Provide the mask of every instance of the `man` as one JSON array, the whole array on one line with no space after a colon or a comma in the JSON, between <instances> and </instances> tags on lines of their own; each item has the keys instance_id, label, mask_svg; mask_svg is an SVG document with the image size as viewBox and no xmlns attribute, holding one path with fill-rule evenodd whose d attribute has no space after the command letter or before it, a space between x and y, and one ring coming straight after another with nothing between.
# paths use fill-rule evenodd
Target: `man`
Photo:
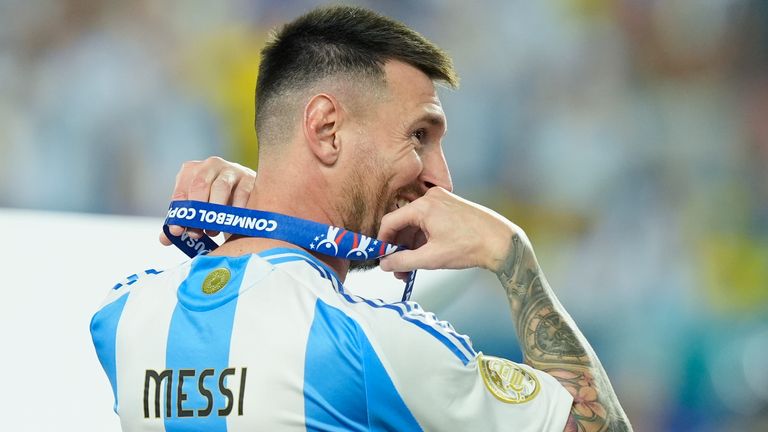
<instances>
[{"instance_id":1,"label":"man","mask_svg":"<svg viewBox=\"0 0 768 432\"><path fill-rule=\"evenodd\" d=\"M209 254L160 273L152 272L114 290L93 320L91 328L98 354L115 392L115 406L125 430L368 430L493 431L630 430L627 420L593 351L548 287L524 231L496 213L451 194L452 184L440 144L447 124L434 83L457 85L450 59L439 48L403 25L358 7L333 7L314 10L283 27L264 48L257 86L257 132L259 139L259 175L217 159L184 165L173 198L209 201L285 214L337 226L411 248L382 258L379 266L402 277L412 269L483 267L496 273L507 292L527 365L476 353L468 339L412 302L390 304L349 295L342 286L351 262L313 253L279 240L235 236Z\"/></svg>"}]
</instances>

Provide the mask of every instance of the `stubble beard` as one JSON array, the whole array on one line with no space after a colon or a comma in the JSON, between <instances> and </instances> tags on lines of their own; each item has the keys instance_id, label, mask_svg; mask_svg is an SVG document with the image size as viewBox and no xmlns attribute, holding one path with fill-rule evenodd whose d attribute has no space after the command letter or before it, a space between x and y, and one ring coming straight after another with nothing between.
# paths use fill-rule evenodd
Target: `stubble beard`
<instances>
[{"instance_id":1,"label":"stubble beard","mask_svg":"<svg viewBox=\"0 0 768 432\"><path fill-rule=\"evenodd\" d=\"M374 168L371 172L356 171L344 187L344 201L340 212L343 218L344 228L363 234L369 237L376 238L378 234L382 218L393 204L396 196L396 192L388 193L390 180L381 172ZM350 261L350 271L363 271L373 269L379 265L379 259Z\"/></svg>"}]
</instances>

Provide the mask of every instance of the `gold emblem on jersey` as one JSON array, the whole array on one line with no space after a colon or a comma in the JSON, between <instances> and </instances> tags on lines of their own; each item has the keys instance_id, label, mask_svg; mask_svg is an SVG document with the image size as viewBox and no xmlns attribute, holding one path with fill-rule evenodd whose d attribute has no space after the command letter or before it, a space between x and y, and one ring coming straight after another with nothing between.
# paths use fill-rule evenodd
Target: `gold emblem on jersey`
<instances>
[{"instance_id":1,"label":"gold emblem on jersey","mask_svg":"<svg viewBox=\"0 0 768 432\"><path fill-rule=\"evenodd\" d=\"M214 294L224 288L229 281L231 276L230 270L226 268L218 268L218 269L211 271L206 277L202 285L202 289L203 293L208 294Z\"/></svg>"},{"instance_id":2,"label":"gold emblem on jersey","mask_svg":"<svg viewBox=\"0 0 768 432\"><path fill-rule=\"evenodd\" d=\"M483 379L490 392L498 399L504 402L516 404L527 402L535 398L540 389L540 384L535 376L519 365L505 359L489 356L481 356L478 357L478 365Z\"/></svg>"}]
</instances>

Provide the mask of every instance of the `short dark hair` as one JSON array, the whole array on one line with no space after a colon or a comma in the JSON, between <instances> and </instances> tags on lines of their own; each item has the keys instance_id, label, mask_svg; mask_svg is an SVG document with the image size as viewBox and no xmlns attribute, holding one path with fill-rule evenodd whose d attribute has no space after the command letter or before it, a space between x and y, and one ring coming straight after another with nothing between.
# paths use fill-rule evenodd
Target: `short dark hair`
<instances>
[{"instance_id":1,"label":"short dark hair","mask_svg":"<svg viewBox=\"0 0 768 432\"><path fill-rule=\"evenodd\" d=\"M273 104L280 94L290 90L303 88L331 75L342 74L384 80L384 63L389 60L398 60L414 66L434 81L445 83L452 88L458 87L458 79L450 57L441 49L420 34L401 23L364 8L349 6L332 6L318 8L288 23L273 33L262 51L256 90L256 115L255 126L260 139Z\"/></svg>"}]
</instances>

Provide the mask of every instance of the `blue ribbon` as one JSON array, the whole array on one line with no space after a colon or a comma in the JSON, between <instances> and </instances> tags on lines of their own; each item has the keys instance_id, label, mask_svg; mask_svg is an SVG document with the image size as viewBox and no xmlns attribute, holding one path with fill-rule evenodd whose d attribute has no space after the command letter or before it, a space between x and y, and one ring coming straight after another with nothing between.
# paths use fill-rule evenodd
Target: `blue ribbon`
<instances>
[{"instance_id":1,"label":"blue ribbon","mask_svg":"<svg viewBox=\"0 0 768 432\"><path fill-rule=\"evenodd\" d=\"M237 235L275 239L287 242L311 251L347 260L369 260L379 258L405 248L338 227L276 213L195 201L172 201L164 225L163 230L170 241L191 258L199 254L205 254L217 248L218 244L208 236L204 234L198 239L191 238L186 231L180 237L170 234L169 225L174 225L205 230L225 232ZM415 270L408 277L402 300L409 301L415 278Z\"/></svg>"}]
</instances>

